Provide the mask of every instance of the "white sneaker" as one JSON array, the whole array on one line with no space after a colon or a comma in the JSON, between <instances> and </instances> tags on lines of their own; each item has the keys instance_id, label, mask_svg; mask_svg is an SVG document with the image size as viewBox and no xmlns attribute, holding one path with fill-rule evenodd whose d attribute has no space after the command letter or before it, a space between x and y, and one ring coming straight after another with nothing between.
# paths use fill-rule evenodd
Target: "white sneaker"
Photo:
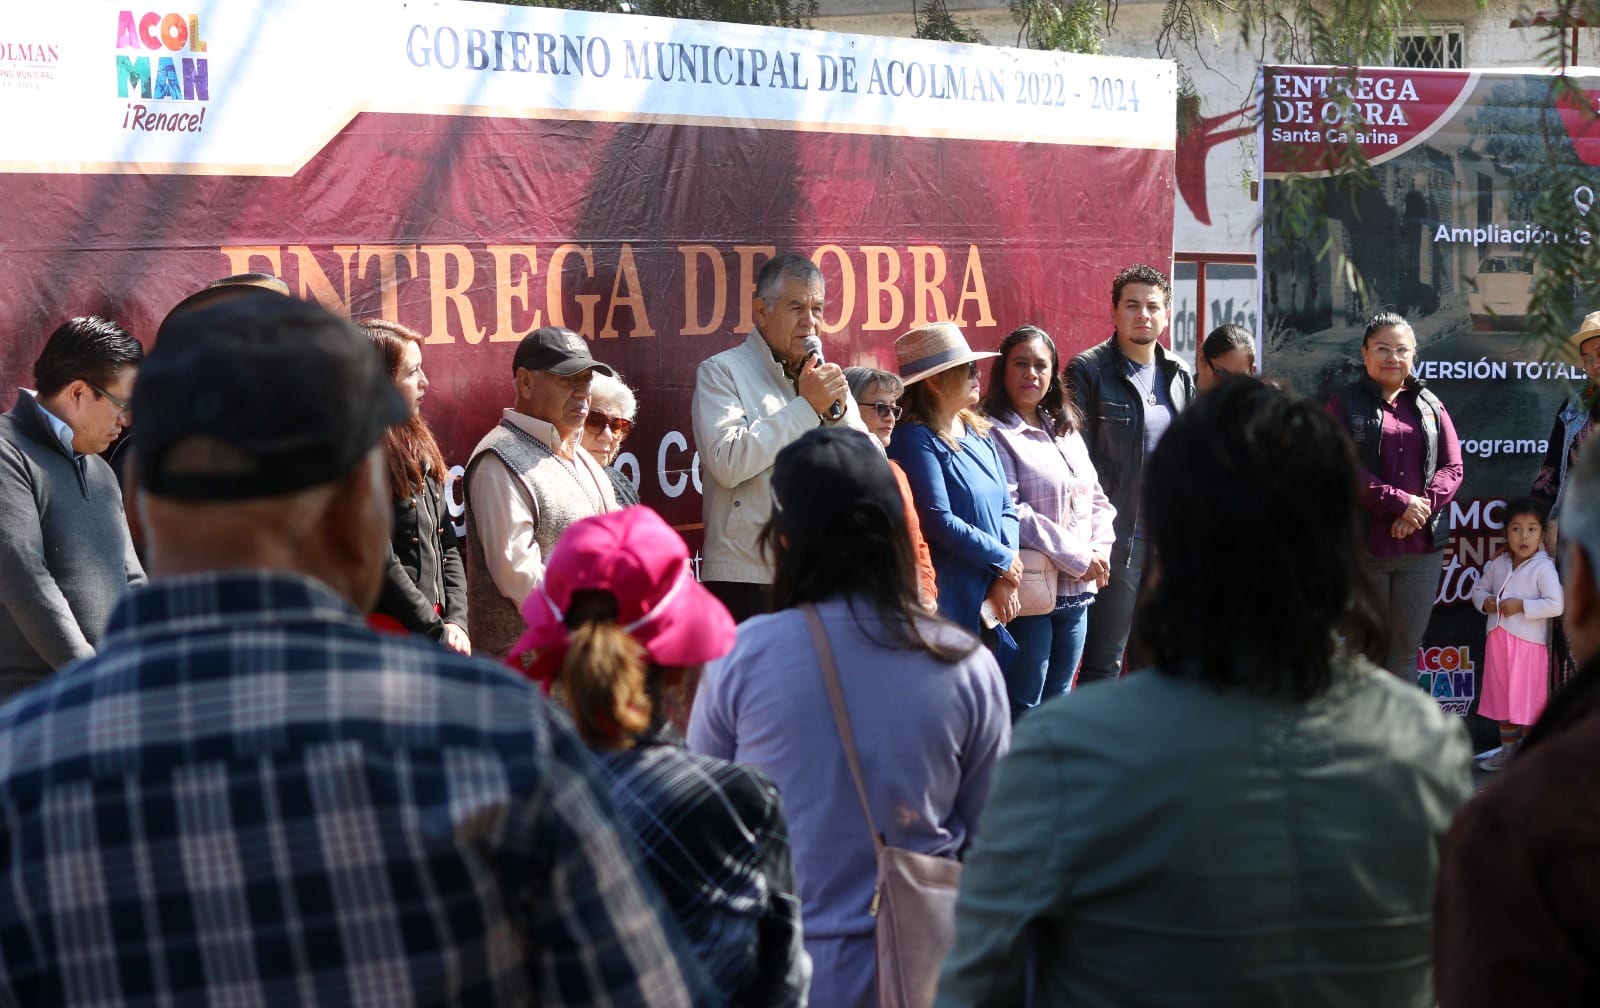
<instances>
[{"instance_id":1,"label":"white sneaker","mask_svg":"<svg viewBox=\"0 0 1600 1008\"><path fill-rule=\"evenodd\" d=\"M1479 763L1480 769L1489 772L1499 771L1507 766L1516 754L1517 746L1514 742L1510 745L1504 745L1495 753Z\"/></svg>"}]
</instances>

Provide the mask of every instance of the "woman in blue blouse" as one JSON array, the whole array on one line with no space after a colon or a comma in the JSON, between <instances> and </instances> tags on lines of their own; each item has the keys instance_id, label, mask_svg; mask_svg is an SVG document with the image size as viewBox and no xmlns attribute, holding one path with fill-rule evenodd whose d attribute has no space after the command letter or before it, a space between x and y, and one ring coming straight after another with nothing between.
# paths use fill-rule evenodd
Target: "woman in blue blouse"
<instances>
[{"instance_id":1,"label":"woman in blue blouse","mask_svg":"<svg viewBox=\"0 0 1600 1008\"><path fill-rule=\"evenodd\" d=\"M913 329L895 340L899 371L906 388L902 400L903 420L894 433L887 453L905 471L931 553L939 590L939 614L978 635L983 629L982 607L988 601L995 620L1007 623L1018 611L1017 587L1022 569L1018 553L1019 524L997 449L988 436L989 423L972 410L978 361L998 354L972 351L957 325L945 321Z\"/></svg>"}]
</instances>

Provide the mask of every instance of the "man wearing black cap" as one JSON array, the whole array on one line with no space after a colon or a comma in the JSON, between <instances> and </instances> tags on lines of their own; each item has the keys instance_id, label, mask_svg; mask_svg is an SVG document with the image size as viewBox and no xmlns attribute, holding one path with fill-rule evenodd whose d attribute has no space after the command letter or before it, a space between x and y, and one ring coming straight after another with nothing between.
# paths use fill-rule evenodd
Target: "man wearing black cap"
<instances>
[{"instance_id":1,"label":"man wearing black cap","mask_svg":"<svg viewBox=\"0 0 1600 1008\"><path fill-rule=\"evenodd\" d=\"M98 655L73 664L0 709L0 812L7 847L0 871L0 1004L695 1004L701 978L614 829L581 743L531 686L492 664L455 654L423 639L371 632L360 615L376 598L387 555L391 504L380 439L408 413L371 344L353 324L305 302L261 292L177 317L163 326L140 375L139 501L152 548L154 584L133 591L114 609Z\"/></svg>"},{"instance_id":2,"label":"man wearing black cap","mask_svg":"<svg viewBox=\"0 0 1600 1008\"><path fill-rule=\"evenodd\" d=\"M519 608L543 579L544 560L559 536L571 522L620 507L608 475L580 444L588 408L590 379L595 371L614 377L614 370L592 358L585 339L567 328L545 327L525 336L513 357L515 404L475 447L467 467L469 631L476 653L503 658L526 627Z\"/></svg>"}]
</instances>

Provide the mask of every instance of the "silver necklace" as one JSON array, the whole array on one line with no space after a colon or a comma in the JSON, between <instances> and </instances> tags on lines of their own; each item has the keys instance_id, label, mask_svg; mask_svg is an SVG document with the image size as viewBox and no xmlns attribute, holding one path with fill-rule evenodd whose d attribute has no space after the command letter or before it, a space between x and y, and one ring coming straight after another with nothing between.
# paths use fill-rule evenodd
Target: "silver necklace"
<instances>
[{"instance_id":1,"label":"silver necklace","mask_svg":"<svg viewBox=\"0 0 1600 1008\"><path fill-rule=\"evenodd\" d=\"M1129 376L1139 390L1144 392L1147 403L1152 406L1158 406L1157 397L1153 390L1155 368L1153 364L1148 367L1152 375L1151 383L1147 386L1138 380L1139 372L1144 369L1130 363L1130 371Z\"/></svg>"}]
</instances>

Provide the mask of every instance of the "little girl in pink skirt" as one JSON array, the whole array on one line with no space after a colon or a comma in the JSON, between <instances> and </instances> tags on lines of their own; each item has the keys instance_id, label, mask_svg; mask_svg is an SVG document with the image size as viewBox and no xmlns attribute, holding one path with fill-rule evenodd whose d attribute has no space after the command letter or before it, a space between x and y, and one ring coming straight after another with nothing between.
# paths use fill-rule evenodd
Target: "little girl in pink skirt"
<instances>
[{"instance_id":1,"label":"little girl in pink skirt","mask_svg":"<svg viewBox=\"0 0 1600 1008\"><path fill-rule=\"evenodd\" d=\"M1544 503L1528 497L1510 501L1505 508L1506 549L1487 563L1471 596L1475 607L1488 614L1484 659L1484 675L1478 714L1500 722L1501 749L1479 765L1489 772L1503 768L1513 755L1525 729L1537 719L1548 698L1548 646L1551 620L1562 615L1564 598L1555 563L1542 547L1546 514Z\"/></svg>"}]
</instances>

